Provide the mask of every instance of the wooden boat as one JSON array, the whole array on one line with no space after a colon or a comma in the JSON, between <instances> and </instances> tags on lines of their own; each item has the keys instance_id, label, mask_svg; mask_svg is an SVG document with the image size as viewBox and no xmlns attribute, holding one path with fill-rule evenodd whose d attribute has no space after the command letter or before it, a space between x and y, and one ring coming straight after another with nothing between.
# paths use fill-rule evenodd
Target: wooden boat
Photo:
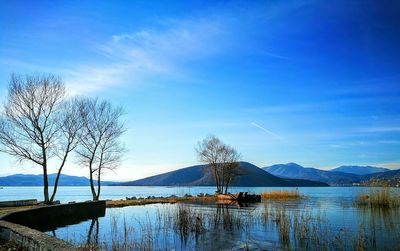
<instances>
[{"instance_id":1,"label":"wooden boat","mask_svg":"<svg viewBox=\"0 0 400 251\"><path fill-rule=\"evenodd\" d=\"M253 194L249 194L246 192L237 192L239 193L232 194L228 193L228 194L217 193L216 196L217 201L228 201L247 202L260 202L261 200L261 196L259 195Z\"/></svg>"}]
</instances>

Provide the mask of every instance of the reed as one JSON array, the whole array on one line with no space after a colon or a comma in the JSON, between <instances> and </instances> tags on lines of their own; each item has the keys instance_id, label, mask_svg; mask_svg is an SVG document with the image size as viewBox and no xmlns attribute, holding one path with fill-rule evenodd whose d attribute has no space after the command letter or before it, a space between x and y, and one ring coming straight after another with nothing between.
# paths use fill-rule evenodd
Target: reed
<instances>
[{"instance_id":1,"label":"reed","mask_svg":"<svg viewBox=\"0 0 400 251\"><path fill-rule=\"evenodd\" d=\"M91 242L92 246L86 245L87 250L170 250L185 249L208 250L216 247L209 242L217 239L216 235L228 236L240 233L242 245L241 250L254 250L254 245L258 240L257 233L261 228L267 235L274 233L272 237L283 250L295 249L304 250L344 250L348 249L361 250L377 249L376 238L370 225L363 228L360 224L358 233L344 228L337 231L330 226L325 211L306 205L302 207L293 202L271 201L261 207L237 209L223 205L219 205L205 209L188 203L179 203L175 205L160 205L154 215L147 215L146 219L141 219L134 229L123 215L112 215L111 220L111 233L108 237L108 243L103 241ZM378 243L378 247L386 247L382 244ZM395 225L393 231L398 231ZM393 210L379 210L392 212ZM371 224L367 221L362 224ZM363 211L375 211L369 209Z\"/></svg>"},{"instance_id":2,"label":"reed","mask_svg":"<svg viewBox=\"0 0 400 251\"><path fill-rule=\"evenodd\" d=\"M360 207L381 208L388 208L399 207L400 205L400 198L395 196L394 195L390 193L390 191L388 187L382 187L384 188L376 189L372 189L367 193L362 193L356 196L355 200L354 202L356 206Z\"/></svg>"},{"instance_id":3,"label":"reed","mask_svg":"<svg viewBox=\"0 0 400 251\"><path fill-rule=\"evenodd\" d=\"M274 215L276 216L274 217L278 228L279 237L281 242L286 247L289 243L290 239L291 219L291 214L287 212L285 208L283 207L276 207Z\"/></svg>"},{"instance_id":4,"label":"reed","mask_svg":"<svg viewBox=\"0 0 400 251\"><path fill-rule=\"evenodd\" d=\"M359 223L357 239L355 245L355 249L358 251L362 251L366 250L366 240L362 225L360 224Z\"/></svg>"},{"instance_id":5,"label":"reed","mask_svg":"<svg viewBox=\"0 0 400 251\"><path fill-rule=\"evenodd\" d=\"M290 191L280 191L262 192L261 194L261 198L264 199L281 200L296 199L300 199L301 197L301 195L298 190L294 190Z\"/></svg>"}]
</instances>

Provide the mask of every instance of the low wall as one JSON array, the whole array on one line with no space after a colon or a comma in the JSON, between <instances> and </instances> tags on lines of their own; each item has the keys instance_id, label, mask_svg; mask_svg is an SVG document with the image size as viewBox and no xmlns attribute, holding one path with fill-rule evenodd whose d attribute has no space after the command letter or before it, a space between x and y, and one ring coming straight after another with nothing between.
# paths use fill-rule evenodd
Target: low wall
<instances>
[{"instance_id":1,"label":"low wall","mask_svg":"<svg viewBox=\"0 0 400 251\"><path fill-rule=\"evenodd\" d=\"M18 224L44 232L54 230L59 227L75 224L85 220L98 218L105 215L105 201L96 201L94 202L82 202L76 203L45 206L11 213L7 214L0 218L2 220Z\"/></svg>"},{"instance_id":2,"label":"low wall","mask_svg":"<svg viewBox=\"0 0 400 251\"><path fill-rule=\"evenodd\" d=\"M7 201L0 201L0 207L9 207L26 206L35 205L39 202L35 199L31 199L29 200L25 200Z\"/></svg>"},{"instance_id":3,"label":"low wall","mask_svg":"<svg viewBox=\"0 0 400 251\"><path fill-rule=\"evenodd\" d=\"M105 215L105 201L97 201L93 202L85 202L46 206L10 213L0 217L0 239L13 241L29 250L65 250L69 250L74 248L66 242L48 235L42 232L55 230L56 228L64 226L78 223L85 220L98 218Z\"/></svg>"},{"instance_id":4,"label":"low wall","mask_svg":"<svg viewBox=\"0 0 400 251\"><path fill-rule=\"evenodd\" d=\"M71 250L76 250L76 248L64 241L48 235L39 231L20 225L0 220L0 239L8 241L12 241L21 246L29 250L41 251L56 250L63 250L67 251Z\"/></svg>"}]
</instances>

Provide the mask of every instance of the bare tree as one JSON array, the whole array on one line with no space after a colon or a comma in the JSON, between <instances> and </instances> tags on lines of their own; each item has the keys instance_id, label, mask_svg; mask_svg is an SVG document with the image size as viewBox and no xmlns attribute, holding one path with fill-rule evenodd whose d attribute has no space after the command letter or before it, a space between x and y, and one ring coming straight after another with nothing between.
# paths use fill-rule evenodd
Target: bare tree
<instances>
[{"instance_id":1,"label":"bare tree","mask_svg":"<svg viewBox=\"0 0 400 251\"><path fill-rule=\"evenodd\" d=\"M98 99L85 99L80 101L80 113L82 121L82 132L79 144L76 150L78 157L78 162L82 165L88 167L89 171L90 184L93 200L98 200L101 192L101 176L105 170L115 170L120 163L123 154L125 149L121 144L120 139L125 130L124 124L120 120L123 113L123 107L113 107L108 101L98 101ZM94 179L97 179L97 189L96 191Z\"/></svg>"},{"instance_id":2,"label":"bare tree","mask_svg":"<svg viewBox=\"0 0 400 251\"><path fill-rule=\"evenodd\" d=\"M240 155L234 148L224 144L221 150L221 164L222 162L221 169L221 176L222 190L226 194L228 190L228 188L232 181L237 177L243 174L240 169L239 167L239 163Z\"/></svg>"},{"instance_id":3,"label":"bare tree","mask_svg":"<svg viewBox=\"0 0 400 251\"><path fill-rule=\"evenodd\" d=\"M27 161L42 167L43 173L44 201L47 204L52 203L56 194L59 177L69 154L75 148L77 139L76 135L80 125L73 124L76 119L76 114L65 108L63 104L65 100L65 86L61 79L53 75L28 75L24 77L12 74L9 86L7 99L3 106L3 110L0 119L0 151L7 153L14 157L20 163ZM55 157L59 157L60 162L57 166L58 173L53 192L50 198L48 188L48 173L49 161Z\"/></svg>"},{"instance_id":4,"label":"bare tree","mask_svg":"<svg viewBox=\"0 0 400 251\"><path fill-rule=\"evenodd\" d=\"M56 178L55 180L53 192L50 198L51 203L54 200L57 190L60 175L69 155L77 146L79 141L80 135L80 131L82 127L82 121L80 116L79 101L78 97L65 102L61 105L60 110L59 117L57 121L59 124L59 129L57 141L57 146L55 149L57 157L62 161L58 169Z\"/></svg>"},{"instance_id":5,"label":"bare tree","mask_svg":"<svg viewBox=\"0 0 400 251\"><path fill-rule=\"evenodd\" d=\"M198 143L197 151L200 161L206 163L214 179L216 185L217 193L227 193L230 184L236 177L241 175L239 168L239 164L240 154L233 148L223 143L221 140L214 136L209 136Z\"/></svg>"}]
</instances>

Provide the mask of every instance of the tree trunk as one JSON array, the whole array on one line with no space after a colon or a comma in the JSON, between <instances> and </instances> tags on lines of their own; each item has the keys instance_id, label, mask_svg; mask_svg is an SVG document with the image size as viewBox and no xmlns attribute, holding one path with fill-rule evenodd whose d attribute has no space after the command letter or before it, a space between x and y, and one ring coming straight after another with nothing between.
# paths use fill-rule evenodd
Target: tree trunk
<instances>
[{"instance_id":1,"label":"tree trunk","mask_svg":"<svg viewBox=\"0 0 400 251\"><path fill-rule=\"evenodd\" d=\"M212 168L211 166L213 174L215 183L216 183L216 186L217 192L221 192L220 189L219 180L217 171L217 167L214 163Z\"/></svg>"},{"instance_id":2,"label":"tree trunk","mask_svg":"<svg viewBox=\"0 0 400 251\"><path fill-rule=\"evenodd\" d=\"M50 204L49 198L48 187L48 183L47 166L45 162L43 165L43 177L44 193L44 203L46 204Z\"/></svg>"},{"instance_id":3,"label":"tree trunk","mask_svg":"<svg viewBox=\"0 0 400 251\"><path fill-rule=\"evenodd\" d=\"M57 174L53 190L52 194L50 198L50 203L53 203L55 196L55 195L57 191L58 183L61 172L61 168L60 168Z\"/></svg>"},{"instance_id":4,"label":"tree trunk","mask_svg":"<svg viewBox=\"0 0 400 251\"><path fill-rule=\"evenodd\" d=\"M93 180L93 174L92 167L93 166L89 165L90 177L90 186L92 194L93 201L97 201L96 191L95 190Z\"/></svg>"},{"instance_id":5,"label":"tree trunk","mask_svg":"<svg viewBox=\"0 0 400 251\"><path fill-rule=\"evenodd\" d=\"M61 172L63 168L63 167L65 164L68 154L68 149L67 152L64 157L57 174L56 179L54 185L53 192L51 196L50 201L52 203L55 197L57 191L58 185L59 180Z\"/></svg>"},{"instance_id":6,"label":"tree trunk","mask_svg":"<svg viewBox=\"0 0 400 251\"><path fill-rule=\"evenodd\" d=\"M96 200L99 200L101 189L101 182L100 184L101 178L101 169L99 166L97 181L97 196Z\"/></svg>"},{"instance_id":7,"label":"tree trunk","mask_svg":"<svg viewBox=\"0 0 400 251\"><path fill-rule=\"evenodd\" d=\"M229 178L224 178L226 179L224 185L225 194L227 194L228 189L229 185Z\"/></svg>"}]
</instances>

